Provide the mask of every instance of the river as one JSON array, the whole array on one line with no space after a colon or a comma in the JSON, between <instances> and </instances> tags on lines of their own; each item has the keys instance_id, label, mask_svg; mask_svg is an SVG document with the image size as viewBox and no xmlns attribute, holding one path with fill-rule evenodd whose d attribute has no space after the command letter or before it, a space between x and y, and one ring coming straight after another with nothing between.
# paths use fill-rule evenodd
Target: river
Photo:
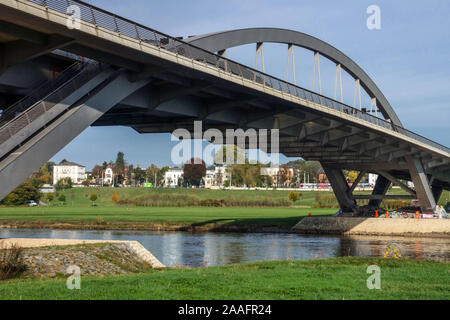
<instances>
[{"instance_id":1,"label":"river","mask_svg":"<svg viewBox=\"0 0 450 320\"><path fill-rule=\"evenodd\" d=\"M0 229L0 238L53 238L76 239L127 240L134 240L138 241L167 266L213 266L267 260L303 260L347 256L377 256L381 257L385 254L387 245L397 247L403 257L450 261L450 238L424 238L352 236L305 235L286 233L202 233L143 231L110 231L76 230L24 229Z\"/></svg>"}]
</instances>

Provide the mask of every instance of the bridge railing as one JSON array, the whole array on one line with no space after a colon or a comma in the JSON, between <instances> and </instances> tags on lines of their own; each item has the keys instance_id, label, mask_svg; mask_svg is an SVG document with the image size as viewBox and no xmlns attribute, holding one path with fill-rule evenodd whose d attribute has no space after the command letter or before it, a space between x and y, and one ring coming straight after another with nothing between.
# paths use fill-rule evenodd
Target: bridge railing
<instances>
[{"instance_id":1,"label":"bridge railing","mask_svg":"<svg viewBox=\"0 0 450 320\"><path fill-rule=\"evenodd\" d=\"M236 62L188 43L179 38L173 37L114 14L79 0L27 0L65 14L70 14L69 6L76 6L79 10L81 15L79 19L106 29L176 53L183 56L215 66L223 70L260 83L271 87L275 89L322 105L337 110L346 114L385 128L402 133L413 139L423 142L446 152L450 152L450 149L431 140L416 134L401 127L395 126L389 121L374 116L337 101L269 75Z\"/></svg>"},{"instance_id":2,"label":"bridge railing","mask_svg":"<svg viewBox=\"0 0 450 320\"><path fill-rule=\"evenodd\" d=\"M60 73L53 79L47 80L41 83L27 95L4 110L3 111L0 117L0 128L6 123L24 111L35 103L42 99L50 93L56 89L77 73L83 67L81 63L75 62Z\"/></svg>"},{"instance_id":3,"label":"bridge railing","mask_svg":"<svg viewBox=\"0 0 450 320\"><path fill-rule=\"evenodd\" d=\"M17 104L13 111L17 111L16 107L20 109L24 106L28 106L28 108L17 115L0 127L0 146L42 115L50 110L61 101L86 83L90 79L101 72L103 69L103 65L97 62L93 63L77 63L67 69L67 73L63 76L61 80L56 81L58 86L52 83L39 87L37 91L21 100ZM48 95L48 86L53 90ZM64 78L65 82L60 81Z\"/></svg>"}]
</instances>

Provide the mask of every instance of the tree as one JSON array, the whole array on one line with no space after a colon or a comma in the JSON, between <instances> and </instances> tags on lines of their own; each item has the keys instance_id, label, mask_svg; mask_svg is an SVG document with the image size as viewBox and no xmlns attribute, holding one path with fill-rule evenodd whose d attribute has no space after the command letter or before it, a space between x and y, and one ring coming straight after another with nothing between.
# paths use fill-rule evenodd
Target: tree
<instances>
[{"instance_id":1,"label":"tree","mask_svg":"<svg viewBox=\"0 0 450 320\"><path fill-rule=\"evenodd\" d=\"M124 157L124 153L122 152L118 152L115 163L114 164L114 171L117 177L117 183L120 184L123 182L124 178L124 172L126 165L126 163Z\"/></svg>"},{"instance_id":2,"label":"tree","mask_svg":"<svg viewBox=\"0 0 450 320\"><path fill-rule=\"evenodd\" d=\"M358 175L359 174L355 171L352 171L348 172L347 178L348 182L352 182L353 183L356 179Z\"/></svg>"},{"instance_id":3,"label":"tree","mask_svg":"<svg viewBox=\"0 0 450 320\"><path fill-rule=\"evenodd\" d=\"M37 174L37 178L41 179L43 183L51 184L53 181L53 170L54 162L45 162L40 168Z\"/></svg>"},{"instance_id":4,"label":"tree","mask_svg":"<svg viewBox=\"0 0 450 320\"><path fill-rule=\"evenodd\" d=\"M136 183L141 184L145 182L146 178L146 171L145 171L141 168L138 166L133 170L134 176L134 181L135 179Z\"/></svg>"},{"instance_id":5,"label":"tree","mask_svg":"<svg viewBox=\"0 0 450 320\"><path fill-rule=\"evenodd\" d=\"M152 164L146 169L145 173L147 182L148 182L152 183L155 187L160 186L164 184L165 177L165 173L171 168L169 166L165 166L159 169L156 165Z\"/></svg>"},{"instance_id":6,"label":"tree","mask_svg":"<svg viewBox=\"0 0 450 320\"><path fill-rule=\"evenodd\" d=\"M68 178L63 178L58 181L54 186L55 190L60 191L65 189L69 189L72 188L72 181L70 177L66 177Z\"/></svg>"},{"instance_id":7,"label":"tree","mask_svg":"<svg viewBox=\"0 0 450 320\"><path fill-rule=\"evenodd\" d=\"M40 179L36 179L30 178L25 181L9 194L5 197L1 203L7 205L22 205L27 203L28 201L33 200L39 202L41 195L39 189L42 185L42 181Z\"/></svg>"},{"instance_id":8,"label":"tree","mask_svg":"<svg viewBox=\"0 0 450 320\"><path fill-rule=\"evenodd\" d=\"M226 164L228 165L237 164L239 159L240 160L245 159L245 150L238 147L239 146L233 145L226 145L221 148L215 153L214 158L214 163L217 164ZM233 155L226 153L230 150L234 151L233 152Z\"/></svg>"},{"instance_id":9,"label":"tree","mask_svg":"<svg viewBox=\"0 0 450 320\"><path fill-rule=\"evenodd\" d=\"M286 165L293 168L297 170L299 177L298 177L296 182L298 183L302 182L305 183L308 181L313 182L317 179L320 172L324 172L319 162L317 161L306 161L302 159L298 159L298 160L288 162Z\"/></svg>"},{"instance_id":10,"label":"tree","mask_svg":"<svg viewBox=\"0 0 450 320\"><path fill-rule=\"evenodd\" d=\"M126 166L124 170L123 178L124 178L123 184L130 185L134 184L135 186L136 182L134 179L134 167L131 163L130 165Z\"/></svg>"},{"instance_id":11,"label":"tree","mask_svg":"<svg viewBox=\"0 0 450 320\"><path fill-rule=\"evenodd\" d=\"M96 201L98 197L97 194L93 193L94 194L91 194L89 198L92 203L93 207L95 205L95 201Z\"/></svg>"},{"instance_id":12,"label":"tree","mask_svg":"<svg viewBox=\"0 0 450 320\"><path fill-rule=\"evenodd\" d=\"M165 176L166 172L171 168L168 166L163 166L159 171L157 175L157 185L163 186L164 184Z\"/></svg>"},{"instance_id":13,"label":"tree","mask_svg":"<svg viewBox=\"0 0 450 320\"><path fill-rule=\"evenodd\" d=\"M279 173L279 183L283 186L290 186L292 178L293 177L291 169L286 165L282 165L280 168Z\"/></svg>"},{"instance_id":14,"label":"tree","mask_svg":"<svg viewBox=\"0 0 450 320\"><path fill-rule=\"evenodd\" d=\"M92 170L92 175L96 181L96 183L98 183L102 177L104 168L103 167L99 165L95 165Z\"/></svg>"},{"instance_id":15,"label":"tree","mask_svg":"<svg viewBox=\"0 0 450 320\"><path fill-rule=\"evenodd\" d=\"M299 201L299 194L292 190L292 192L291 190L288 196L289 200L291 200L294 204L298 199Z\"/></svg>"},{"instance_id":16,"label":"tree","mask_svg":"<svg viewBox=\"0 0 450 320\"><path fill-rule=\"evenodd\" d=\"M145 172L147 181L151 183L155 186L156 186L157 177L160 171L160 170L156 165L152 164L146 169L146 171Z\"/></svg>"},{"instance_id":17,"label":"tree","mask_svg":"<svg viewBox=\"0 0 450 320\"><path fill-rule=\"evenodd\" d=\"M199 159L196 161L201 163L197 164L196 165L194 157L193 159L192 157L183 167L183 171L184 183L189 186L196 186L198 187L201 183L203 178L206 174L206 166L205 162Z\"/></svg>"}]
</instances>

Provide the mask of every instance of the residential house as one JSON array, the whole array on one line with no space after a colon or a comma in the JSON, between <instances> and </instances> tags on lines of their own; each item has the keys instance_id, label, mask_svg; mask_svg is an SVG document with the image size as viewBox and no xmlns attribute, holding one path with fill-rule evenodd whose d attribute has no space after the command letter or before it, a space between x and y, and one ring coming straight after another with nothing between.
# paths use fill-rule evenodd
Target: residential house
<instances>
[{"instance_id":1,"label":"residential house","mask_svg":"<svg viewBox=\"0 0 450 320\"><path fill-rule=\"evenodd\" d=\"M183 177L183 170L182 168L174 167L176 168L171 168L165 172L164 179L164 186L167 187L173 187L171 188L178 186L178 183L179 179Z\"/></svg>"},{"instance_id":2,"label":"residential house","mask_svg":"<svg viewBox=\"0 0 450 320\"><path fill-rule=\"evenodd\" d=\"M80 184L87 179L85 166L80 165L76 163L67 161L63 161L57 165L53 165L53 184L56 184L60 180L66 178L70 178L73 184Z\"/></svg>"}]
</instances>

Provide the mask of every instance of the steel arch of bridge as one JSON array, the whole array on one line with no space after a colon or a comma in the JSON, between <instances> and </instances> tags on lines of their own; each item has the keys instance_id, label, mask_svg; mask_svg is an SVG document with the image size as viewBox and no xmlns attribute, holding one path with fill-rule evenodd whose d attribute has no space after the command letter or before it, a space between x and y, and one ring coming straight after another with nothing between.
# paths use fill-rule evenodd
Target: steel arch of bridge
<instances>
[{"instance_id":1,"label":"steel arch of bridge","mask_svg":"<svg viewBox=\"0 0 450 320\"><path fill-rule=\"evenodd\" d=\"M371 99L375 98L378 106L381 112L386 119L390 119L392 123L398 126L403 127L401 122L391 105L372 79L367 75L365 71L346 55L331 45L319 39L304 33L287 29L271 28L246 28L212 33L191 37L184 41L212 52L221 52L227 49L248 44L258 43L280 43L298 46L319 53L328 59L339 65L355 79L359 79L360 85L364 88Z\"/></svg>"}]
</instances>

